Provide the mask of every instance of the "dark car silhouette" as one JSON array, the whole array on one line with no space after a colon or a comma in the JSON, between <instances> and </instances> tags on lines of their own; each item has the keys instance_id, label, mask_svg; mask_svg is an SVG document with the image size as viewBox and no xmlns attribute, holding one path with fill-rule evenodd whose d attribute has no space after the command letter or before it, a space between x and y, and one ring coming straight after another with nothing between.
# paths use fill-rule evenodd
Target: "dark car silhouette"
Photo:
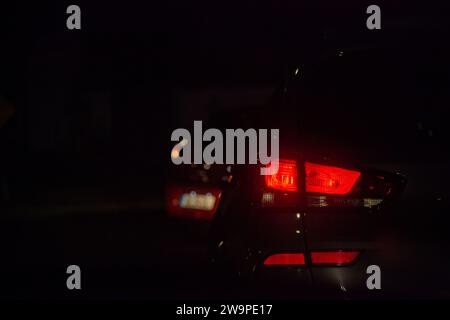
<instances>
[{"instance_id":1,"label":"dark car silhouette","mask_svg":"<svg viewBox=\"0 0 450 320\"><path fill-rule=\"evenodd\" d=\"M210 220L210 258L216 268L226 274L257 284L266 289L283 284L284 291L298 292L326 288L349 294L374 292L366 281L377 267L383 275L383 292L435 290L447 280L428 271L430 256L448 244L443 226L449 223L447 216L450 170L446 121L449 117L449 69L443 53L391 48L339 50L292 64L287 77L267 105L232 113L218 113L208 125L219 128L280 128L280 167L277 175L260 176L260 165L238 165L186 166L175 169L178 173L170 184L184 187L168 194L173 207L168 212ZM209 197L215 203L208 208L193 205L181 208L178 201L189 194L194 204L197 197ZM448 257L441 257L441 268L448 263Z\"/></svg>"}]
</instances>

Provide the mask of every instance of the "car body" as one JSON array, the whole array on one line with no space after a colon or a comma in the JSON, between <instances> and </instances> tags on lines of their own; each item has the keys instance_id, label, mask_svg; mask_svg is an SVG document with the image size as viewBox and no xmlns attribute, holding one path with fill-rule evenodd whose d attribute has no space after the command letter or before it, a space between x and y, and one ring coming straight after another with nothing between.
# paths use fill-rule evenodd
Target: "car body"
<instances>
[{"instance_id":1,"label":"car body","mask_svg":"<svg viewBox=\"0 0 450 320\"><path fill-rule=\"evenodd\" d=\"M359 296L375 292L368 283L374 268L385 272L384 292L409 292L407 275L415 274L431 291L439 280L422 271L422 260L413 249L428 235L421 228L424 206L431 216L439 216L432 224L447 223L447 217L437 214L448 207L448 188L440 182L450 176L445 130L440 121L449 115L437 99L448 99L448 88L442 85L448 81L448 65L417 60L423 52L405 55L408 49L341 50L292 66L288 77L266 106L230 117L218 116L224 128L280 128L280 170L275 176L261 176L259 165L217 165L191 168L192 172L201 172L206 175L219 172L222 179L186 180L187 186L213 186L221 191L211 215L210 258L217 269L268 289L281 284L284 292L311 292L324 289ZM429 98L437 84L441 88L434 100ZM429 246L437 248L448 243L446 239ZM439 174L425 175L433 168L439 168ZM403 278L400 273L406 268Z\"/></svg>"}]
</instances>

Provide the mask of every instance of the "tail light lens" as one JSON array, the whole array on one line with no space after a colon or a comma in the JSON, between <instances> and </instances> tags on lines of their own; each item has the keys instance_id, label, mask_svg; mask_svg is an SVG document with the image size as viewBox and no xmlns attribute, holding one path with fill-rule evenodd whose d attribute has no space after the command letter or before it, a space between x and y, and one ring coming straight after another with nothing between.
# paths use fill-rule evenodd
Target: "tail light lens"
<instances>
[{"instance_id":1,"label":"tail light lens","mask_svg":"<svg viewBox=\"0 0 450 320\"><path fill-rule=\"evenodd\" d=\"M306 192L328 194L344 195L350 192L361 174L360 172L340 168L331 166L322 165L306 162L305 163L305 178Z\"/></svg>"},{"instance_id":2,"label":"tail light lens","mask_svg":"<svg viewBox=\"0 0 450 320\"><path fill-rule=\"evenodd\" d=\"M340 266L349 264L355 261L358 256L359 256L360 252L356 251L343 251L340 250L336 251L330 251L312 252L310 256L311 258L311 263L314 265L327 265ZM278 254L274 254L267 257L264 262L264 266L302 266L306 264L305 259L305 253L279 253Z\"/></svg>"},{"instance_id":3,"label":"tail light lens","mask_svg":"<svg viewBox=\"0 0 450 320\"><path fill-rule=\"evenodd\" d=\"M297 162L294 160L279 159L279 169L277 173L273 175L267 175L265 178L266 185L268 188L278 190L290 192L298 192L298 181Z\"/></svg>"},{"instance_id":4,"label":"tail light lens","mask_svg":"<svg viewBox=\"0 0 450 320\"><path fill-rule=\"evenodd\" d=\"M340 207L344 208L353 207L374 209L379 208L384 199L397 197L403 189L406 181L403 177L367 167L363 171L346 169L338 167L308 162L301 162L305 169L298 172L298 161L280 158L278 173L264 177L266 189L262 194L258 192L262 207L287 207L298 206L301 200L305 200L304 204L308 207ZM297 193L300 189L308 194L304 199Z\"/></svg>"},{"instance_id":5,"label":"tail light lens","mask_svg":"<svg viewBox=\"0 0 450 320\"><path fill-rule=\"evenodd\" d=\"M270 256L264 261L264 265L267 266L287 266L292 265L290 266L299 265L305 265L305 258L303 253L282 253L280 254L275 254Z\"/></svg>"},{"instance_id":6,"label":"tail light lens","mask_svg":"<svg viewBox=\"0 0 450 320\"><path fill-rule=\"evenodd\" d=\"M316 265L342 265L352 263L358 256L360 252L354 251L331 251L327 252L311 252L311 262Z\"/></svg>"}]
</instances>

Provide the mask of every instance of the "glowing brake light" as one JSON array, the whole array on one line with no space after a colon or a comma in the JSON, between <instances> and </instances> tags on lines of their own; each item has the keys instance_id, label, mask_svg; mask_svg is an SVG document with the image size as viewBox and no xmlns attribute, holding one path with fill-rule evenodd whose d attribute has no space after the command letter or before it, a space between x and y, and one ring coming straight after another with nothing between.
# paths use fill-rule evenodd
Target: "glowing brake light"
<instances>
[{"instance_id":1,"label":"glowing brake light","mask_svg":"<svg viewBox=\"0 0 450 320\"><path fill-rule=\"evenodd\" d=\"M316 164L305 162L306 186L306 192L320 193L325 194L336 194L341 195L348 194L352 189L361 174L360 172L329 166Z\"/></svg>"},{"instance_id":2,"label":"glowing brake light","mask_svg":"<svg viewBox=\"0 0 450 320\"><path fill-rule=\"evenodd\" d=\"M277 173L273 175L267 175L265 178L266 186L269 188L284 191L294 192L298 191L298 185L297 164L295 160L291 160L279 159L279 169Z\"/></svg>"},{"instance_id":3,"label":"glowing brake light","mask_svg":"<svg viewBox=\"0 0 450 320\"><path fill-rule=\"evenodd\" d=\"M352 263L358 256L360 252L354 251L331 251L327 252L311 252L311 259L312 263L316 265L325 264L342 265Z\"/></svg>"},{"instance_id":4,"label":"glowing brake light","mask_svg":"<svg viewBox=\"0 0 450 320\"><path fill-rule=\"evenodd\" d=\"M279 254L275 254L270 256L264 261L264 265L267 266L285 266L292 265L290 266L299 265L305 265L305 261L304 254L302 253L283 253Z\"/></svg>"},{"instance_id":5,"label":"glowing brake light","mask_svg":"<svg viewBox=\"0 0 450 320\"><path fill-rule=\"evenodd\" d=\"M322 251L312 252L310 256L312 265L328 265L339 266L346 265L352 263L357 259L361 252L358 251L346 251L338 250L336 251ZM277 253L279 254L274 254L267 257L264 262L264 266L301 266L306 265L305 257L305 253Z\"/></svg>"}]
</instances>

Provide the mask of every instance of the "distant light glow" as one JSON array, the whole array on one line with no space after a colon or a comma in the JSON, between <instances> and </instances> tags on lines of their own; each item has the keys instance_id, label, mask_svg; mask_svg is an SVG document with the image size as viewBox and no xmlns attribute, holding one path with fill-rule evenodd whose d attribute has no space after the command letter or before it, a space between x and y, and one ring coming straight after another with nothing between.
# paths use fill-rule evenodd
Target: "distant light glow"
<instances>
[{"instance_id":1,"label":"distant light glow","mask_svg":"<svg viewBox=\"0 0 450 320\"><path fill-rule=\"evenodd\" d=\"M174 160L175 159L179 158L180 154L180 150L176 148L174 148L173 150L172 148L171 156Z\"/></svg>"}]
</instances>

